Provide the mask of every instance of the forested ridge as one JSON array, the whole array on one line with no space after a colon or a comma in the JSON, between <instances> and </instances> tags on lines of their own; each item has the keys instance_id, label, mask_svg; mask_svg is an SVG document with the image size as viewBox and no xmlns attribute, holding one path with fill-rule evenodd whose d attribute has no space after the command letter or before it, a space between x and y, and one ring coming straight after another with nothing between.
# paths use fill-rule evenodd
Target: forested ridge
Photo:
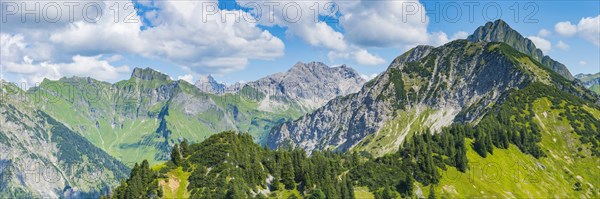
<instances>
[{"instance_id":1,"label":"forested ridge","mask_svg":"<svg viewBox=\"0 0 600 199\"><path fill-rule=\"evenodd\" d=\"M412 197L416 181L424 186L435 185L441 180L440 170L445 170L449 167L454 167L462 173L470 169L466 153L468 147L472 147L480 156L485 157L494 152L494 148L506 149L511 144L516 145L522 153L529 154L536 158L545 158L546 152L539 145L542 134L541 129L533 120L532 104L536 99L547 98L553 102L553 109L563 109L562 117L568 117L581 141L590 148L594 156L598 156L598 146L600 121L580 107L585 106L597 107L570 94L540 83L533 83L524 89L511 91L502 104L495 105L485 117L475 126L468 124L455 124L444 128L439 132L424 132L416 134L405 141L397 152L374 158L367 153L349 152L315 151L309 156L301 149L285 149L271 150L255 144L250 134L230 132L219 133L200 143L188 144L185 140L173 148L170 161L160 170L154 171L147 166L147 162L135 166L129 178L113 191L111 198L149 198L162 196L163 188L156 183L169 171L178 168L190 173L187 189L190 198L261 198L278 196L277 192L293 190L298 192L288 197L323 198L355 198L354 187L366 187L378 198ZM432 187L427 195L435 199L435 192ZM472 146L466 143L467 138L474 140Z\"/></svg>"}]
</instances>

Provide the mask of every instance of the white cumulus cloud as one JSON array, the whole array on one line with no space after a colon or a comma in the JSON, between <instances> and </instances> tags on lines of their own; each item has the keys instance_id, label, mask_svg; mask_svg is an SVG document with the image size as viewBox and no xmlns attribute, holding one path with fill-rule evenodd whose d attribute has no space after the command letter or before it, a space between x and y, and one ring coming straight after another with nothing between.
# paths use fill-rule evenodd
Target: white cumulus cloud
<instances>
[{"instance_id":1,"label":"white cumulus cloud","mask_svg":"<svg viewBox=\"0 0 600 199\"><path fill-rule=\"evenodd\" d=\"M361 65L375 65L386 62L381 58L367 51L371 47L402 47L419 44L430 43L429 40L434 40L427 31L428 19L424 13L425 9L418 1L412 0L384 1L345 1L337 0L315 1L294 1L278 0L267 2L277 6L273 9L259 9L260 17L257 23L267 26L278 26L286 28L286 35L298 37L312 46L325 48L330 50L329 59L347 59ZM316 12L328 19L332 23L328 24L314 17ZM241 0L237 3L243 6L248 5L255 5L253 1ZM294 18L297 7L301 16L295 21L290 21L290 16Z\"/></svg>"},{"instance_id":2,"label":"white cumulus cloud","mask_svg":"<svg viewBox=\"0 0 600 199\"><path fill-rule=\"evenodd\" d=\"M567 50L571 47L570 46L561 40L556 44L556 47L562 50Z\"/></svg>"},{"instance_id":3,"label":"white cumulus cloud","mask_svg":"<svg viewBox=\"0 0 600 199\"><path fill-rule=\"evenodd\" d=\"M428 30L427 32L428 18L424 15L425 11L424 6L417 1L407 0L399 1L359 1L345 4L343 16L340 18L340 22L346 31L346 36L348 40L361 46L376 47L387 47L402 46L408 44L426 43L428 39Z\"/></svg>"},{"instance_id":4,"label":"white cumulus cloud","mask_svg":"<svg viewBox=\"0 0 600 199\"><path fill-rule=\"evenodd\" d=\"M545 53L546 53L551 50L552 47L551 42L543 38L535 36L530 36L526 38L530 39L533 43L534 43L536 47L543 51Z\"/></svg>"},{"instance_id":5,"label":"white cumulus cloud","mask_svg":"<svg viewBox=\"0 0 600 199\"><path fill-rule=\"evenodd\" d=\"M597 16L593 18L590 17L582 18L579 22L577 26L578 35L584 39L589 41L596 45L596 46L600 47L600 15Z\"/></svg>"},{"instance_id":6,"label":"white cumulus cloud","mask_svg":"<svg viewBox=\"0 0 600 199\"><path fill-rule=\"evenodd\" d=\"M385 63L385 59L382 58L376 55L374 55L363 49L353 49L355 50L345 52L331 51L328 54L329 59L333 62L335 60L351 61L358 64L365 65L379 65Z\"/></svg>"},{"instance_id":7,"label":"white cumulus cloud","mask_svg":"<svg viewBox=\"0 0 600 199\"><path fill-rule=\"evenodd\" d=\"M468 33L463 31L459 31L453 34L452 37L448 38L448 35L444 32L438 31L440 32L433 32L428 35L429 36L427 44L435 46L439 46L447 43L454 40L459 39L463 39L467 38L469 34Z\"/></svg>"},{"instance_id":8,"label":"white cumulus cloud","mask_svg":"<svg viewBox=\"0 0 600 199\"><path fill-rule=\"evenodd\" d=\"M561 35L565 36L569 36L574 35L577 31L577 27L570 22L566 21L567 22L560 22L555 25L555 31Z\"/></svg>"},{"instance_id":9,"label":"white cumulus cloud","mask_svg":"<svg viewBox=\"0 0 600 199\"><path fill-rule=\"evenodd\" d=\"M121 66L112 66L107 60L103 60L100 56L92 56L92 57L76 55L72 57L72 61L65 63L41 62L35 62L27 56L24 57L22 62L10 62L2 65L4 66L6 72L19 74L23 76L29 85L34 85L41 82L45 78L55 80L65 76L85 76L83 77L89 76L102 81L107 81L116 80L119 76L130 72L130 67L125 65Z\"/></svg>"},{"instance_id":10,"label":"white cumulus cloud","mask_svg":"<svg viewBox=\"0 0 600 199\"><path fill-rule=\"evenodd\" d=\"M542 29L538 32L538 36L541 37L545 37L551 34L552 33L548 30L546 29Z\"/></svg>"},{"instance_id":11,"label":"white cumulus cloud","mask_svg":"<svg viewBox=\"0 0 600 199\"><path fill-rule=\"evenodd\" d=\"M192 83L193 85L194 81L193 82L194 78L191 74L187 74L185 75L176 77L178 78L176 79L183 80L184 80L188 82L188 83Z\"/></svg>"},{"instance_id":12,"label":"white cumulus cloud","mask_svg":"<svg viewBox=\"0 0 600 199\"><path fill-rule=\"evenodd\" d=\"M215 10L214 14L204 15L203 3L216 3L216 1L158 1L151 4L158 9L145 13L152 26L146 26L139 20L123 22L127 15L135 11L133 6L126 10L120 10L118 17L109 8L115 4L122 7L130 1L98 1L97 3L104 11L98 21L91 23L80 17L75 17L72 22L48 23L43 22L35 25L9 25L21 18L10 18L8 24L2 28L2 67L14 66L25 64L24 57L31 60L30 65L46 65L46 69L50 70L56 66L63 68L71 64L80 63L88 56L108 63L120 60L124 54L139 55L148 58L165 60L180 66L186 71L197 73L224 73L244 69L250 59L259 59L268 60L283 56L285 47L283 41L250 21L221 20L221 15L229 15L237 11ZM35 75L19 70L6 70L21 76L31 76ZM96 77L100 75L91 71L87 74L75 73L78 75ZM59 69L60 75L70 74ZM103 59L107 54L114 57ZM54 77L50 71L47 77ZM202 15L207 17L202 21Z\"/></svg>"},{"instance_id":13,"label":"white cumulus cloud","mask_svg":"<svg viewBox=\"0 0 600 199\"><path fill-rule=\"evenodd\" d=\"M560 22L555 25L555 29L560 35L567 36L571 36L576 35L583 39L588 41L597 46L600 47L600 15L594 17L585 17L580 20L577 25L575 25L568 21Z\"/></svg>"},{"instance_id":14,"label":"white cumulus cloud","mask_svg":"<svg viewBox=\"0 0 600 199\"><path fill-rule=\"evenodd\" d=\"M459 31L454 34L453 35L451 38L451 40L462 39L466 39L469 35L470 34L464 31Z\"/></svg>"},{"instance_id":15,"label":"white cumulus cloud","mask_svg":"<svg viewBox=\"0 0 600 199\"><path fill-rule=\"evenodd\" d=\"M368 81L374 79L376 77L377 77L378 74L376 73L374 73L369 75L365 74L361 74L360 76L362 76L360 77Z\"/></svg>"}]
</instances>

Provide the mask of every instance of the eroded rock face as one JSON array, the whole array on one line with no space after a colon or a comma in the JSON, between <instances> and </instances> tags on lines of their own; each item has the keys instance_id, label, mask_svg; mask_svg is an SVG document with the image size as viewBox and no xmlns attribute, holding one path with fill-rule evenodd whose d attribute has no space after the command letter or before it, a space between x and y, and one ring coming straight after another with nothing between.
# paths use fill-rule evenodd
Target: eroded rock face
<instances>
[{"instance_id":1,"label":"eroded rock face","mask_svg":"<svg viewBox=\"0 0 600 199\"><path fill-rule=\"evenodd\" d=\"M304 63L298 62L289 70L283 73L279 73L262 78L256 81L250 82L245 85L253 88L264 94L263 103L268 104L296 103L304 110L313 110L323 105L328 101L336 97L358 92L365 81L355 70L344 65L336 67L329 67L323 63L317 62ZM266 106L263 108L267 109L270 107Z\"/></svg>"},{"instance_id":2,"label":"eroded rock face","mask_svg":"<svg viewBox=\"0 0 600 199\"><path fill-rule=\"evenodd\" d=\"M209 75L205 77L201 77L194 85L199 88L202 92L208 93L219 94L224 94L226 91L226 85L222 83L217 82L212 76L213 75Z\"/></svg>"},{"instance_id":3,"label":"eroded rock face","mask_svg":"<svg viewBox=\"0 0 600 199\"><path fill-rule=\"evenodd\" d=\"M210 75L199 80L195 84L202 92L220 95L227 93L234 94L240 94L261 101L260 109L264 111L284 111L288 109L301 109L294 111L307 112L316 109L335 97L357 92L366 81L353 69L344 65L334 67L330 67L320 62L312 62L306 63L298 62L292 68L287 71L267 76L258 80L246 83L236 83L227 87L223 84L218 82Z\"/></svg>"}]
</instances>

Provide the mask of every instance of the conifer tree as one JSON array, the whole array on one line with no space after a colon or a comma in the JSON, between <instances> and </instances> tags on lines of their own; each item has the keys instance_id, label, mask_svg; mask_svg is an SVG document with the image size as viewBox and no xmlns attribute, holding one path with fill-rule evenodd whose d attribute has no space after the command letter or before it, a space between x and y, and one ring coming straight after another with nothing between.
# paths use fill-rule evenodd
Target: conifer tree
<instances>
[{"instance_id":1,"label":"conifer tree","mask_svg":"<svg viewBox=\"0 0 600 199\"><path fill-rule=\"evenodd\" d=\"M287 189L291 190L295 188L295 183L294 178L295 180L294 172L294 168L292 164L292 160L290 159L289 155L282 155L282 173L281 177L286 189Z\"/></svg>"},{"instance_id":2,"label":"conifer tree","mask_svg":"<svg viewBox=\"0 0 600 199\"><path fill-rule=\"evenodd\" d=\"M435 185L431 185L430 187L430 191L428 197L428 199L436 199L435 191L434 186Z\"/></svg>"},{"instance_id":3,"label":"conifer tree","mask_svg":"<svg viewBox=\"0 0 600 199\"><path fill-rule=\"evenodd\" d=\"M189 144L187 140L188 139L184 139L181 143L180 145L182 157L184 157L184 158L192 154L190 154Z\"/></svg>"},{"instance_id":4,"label":"conifer tree","mask_svg":"<svg viewBox=\"0 0 600 199\"><path fill-rule=\"evenodd\" d=\"M486 136L484 132L482 131L477 131L475 135L475 137L474 150L481 156L485 158L486 156L487 151L486 140Z\"/></svg>"},{"instance_id":5,"label":"conifer tree","mask_svg":"<svg viewBox=\"0 0 600 199\"><path fill-rule=\"evenodd\" d=\"M175 144L173 147L171 155L171 159L176 166L180 166L181 162L181 155L180 148L178 144Z\"/></svg>"}]
</instances>

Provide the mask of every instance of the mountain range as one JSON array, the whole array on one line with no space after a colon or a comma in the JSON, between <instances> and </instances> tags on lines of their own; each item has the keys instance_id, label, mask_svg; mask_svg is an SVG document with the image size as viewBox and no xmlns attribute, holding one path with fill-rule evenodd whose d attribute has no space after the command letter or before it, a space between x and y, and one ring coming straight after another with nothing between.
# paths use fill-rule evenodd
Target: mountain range
<instances>
[{"instance_id":1,"label":"mountain range","mask_svg":"<svg viewBox=\"0 0 600 199\"><path fill-rule=\"evenodd\" d=\"M5 188L7 196L45 196L56 197L66 194L65 188L81 184L78 188L91 193L79 191L72 194L100 194L103 189L122 178L128 170L121 162L131 165L142 160L149 160L152 164L168 160L172 145L185 139L191 142L199 142L211 135L222 131L233 130L252 134L256 142L261 143L271 127L278 123L296 118L312 110L337 96L356 92L365 81L357 72L347 66L329 67L319 62L298 63L286 72L274 74L246 84L236 84L227 88L210 77L193 85L183 80L173 80L167 75L149 68L134 68L130 79L112 84L86 77L74 77L51 80L46 79L38 86L25 91L11 83L3 82L6 87L3 97L14 100L2 102L3 140L3 147L8 148L2 167L9 171L15 167L15 161L36 161L63 167L70 172L80 172L73 177L81 177L81 171L74 162L62 162L61 158L91 165L101 164L102 160L91 158L102 157L117 165L107 165L105 170L117 179L110 182L77 184L66 177L61 178L61 183L47 184L32 184L30 178L22 178L19 184L16 178L23 175L22 170L4 174L5 181L9 186ZM82 140L86 150L80 151L81 146L75 145L76 149L62 148L68 141ZM76 157L87 156L88 161L60 156L74 153ZM20 149L11 146L24 141L29 144ZM14 155L31 154L31 158L15 159ZM39 146L55 147L51 150L44 150ZM19 134L19 129L34 129ZM65 136L53 140L47 136ZM15 95L26 100L14 99ZM51 132L56 130L66 135Z\"/></svg>"},{"instance_id":2,"label":"mountain range","mask_svg":"<svg viewBox=\"0 0 600 199\"><path fill-rule=\"evenodd\" d=\"M543 54L532 41L524 37L501 19L479 27L466 39L455 40L438 47L420 45L395 58L386 70L367 82L353 69L345 65L331 67L319 62L297 63L288 70L250 82L227 85L220 83L211 76L204 77L193 84L184 80L173 80L168 75L149 68L135 68L129 79L111 83L87 77L66 77L56 80L45 79L40 85L24 91L11 83L1 81L0 118L2 125L0 132L0 197L20 198L43 197L90 198L102 195L116 198L157 197L237 198L260 197L284 198L293 197L337 198L406 197L425 198L424 189L448 198L479 197L567 197L594 198L599 196L600 178L600 98L598 94L598 74L573 76L564 65ZM480 170L480 166L489 164L502 168L526 169L515 172L537 183L523 183L510 177L501 178L491 182L475 174L468 180L458 180L447 175L451 171L459 176ZM499 171L499 175L511 175L511 171ZM88 176L103 176L86 181ZM530 173L544 174L537 178Z\"/></svg>"},{"instance_id":3,"label":"mountain range","mask_svg":"<svg viewBox=\"0 0 600 199\"><path fill-rule=\"evenodd\" d=\"M501 20L489 22L479 28L465 40L456 40L439 47L421 46L412 49L395 59L386 71L367 83L358 93L336 98L310 114L276 127L270 132L268 145L272 148L285 147L300 147L308 151L328 149L346 151L351 149L361 151L365 150L380 155L395 151L406 138L425 129L438 130L442 127L457 123L476 123L491 111L494 104L504 101L511 91L525 88L534 82L542 82L599 104L598 96L581 86L569 83L573 78L565 66L542 54L529 39L523 37Z\"/></svg>"},{"instance_id":4,"label":"mountain range","mask_svg":"<svg viewBox=\"0 0 600 199\"><path fill-rule=\"evenodd\" d=\"M239 89L224 91L224 85L220 85L210 77L206 81L212 90L207 90L201 79L195 86L183 80L173 80L167 75L148 68L144 69L138 68L134 69L130 78L113 84L89 78L78 77L64 78L54 81L46 79L38 86L25 92L34 98L34 106L60 121L74 131L79 133L91 142L119 159L135 162L147 159L152 163L165 160L173 144L185 139L195 142L201 141L211 134L227 130L232 130L251 133L260 144L272 126L282 121L293 119L314 109L336 96L356 92L365 81L352 69L345 66L331 68L321 63L297 63L289 71L272 75L243 85L237 85Z\"/></svg>"},{"instance_id":5,"label":"mountain range","mask_svg":"<svg viewBox=\"0 0 600 199\"><path fill-rule=\"evenodd\" d=\"M599 72L595 74L579 74L574 77L578 79L581 81L582 81L583 85L598 94L600 94L600 72Z\"/></svg>"}]
</instances>

